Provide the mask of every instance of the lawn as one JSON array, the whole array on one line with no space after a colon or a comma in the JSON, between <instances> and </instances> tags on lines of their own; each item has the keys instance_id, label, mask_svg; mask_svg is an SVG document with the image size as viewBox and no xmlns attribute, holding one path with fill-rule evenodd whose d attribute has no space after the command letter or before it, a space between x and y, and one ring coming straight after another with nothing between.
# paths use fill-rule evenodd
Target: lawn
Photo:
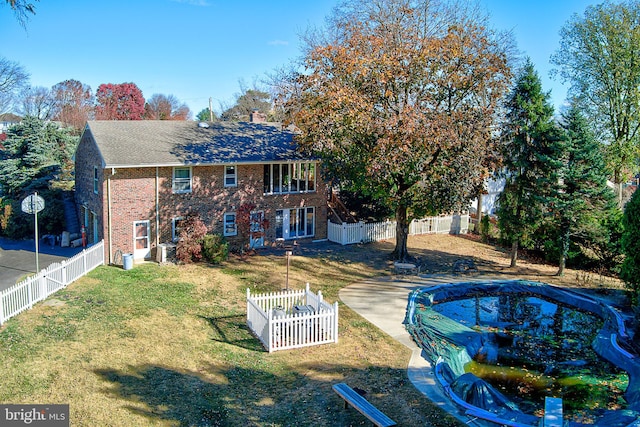
<instances>
[{"instance_id":1,"label":"lawn","mask_svg":"<svg viewBox=\"0 0 640 427\"><path fill-rule=\"evenodd\" d=\"M343 381L368 391L368 399L400 425L464 426L425 399L407 379L406 367L411 352L340 302L339 343L268 354L250 333L245 325L246 288L256 293L283 289L287 265L280 254L259 254L242 258L232 257L221 266L140 264L127 271L111 266L101 267L32 309L7 322L0 330L0 367L3 373L0 403L69 403L72 426L343 426L369 425L361 414L345 409L330 385ZM324 251L292 258L289 273L290 288L303 288L308 281L313 292L321 291L328 302L337 301L339 289L359 280L391 273L389 257L393 241ZM567 284L588 280L571 271L563 278L553 278L552 267L522 261L518 270L508 269L507 255L499 249L458 236L422 236L409 239L410 251L427 259L432 272L449 271L452 259L473 257L481 271ZM620 283L590 278L591 283L615 288Z\"/></svg>"}]
</instances>

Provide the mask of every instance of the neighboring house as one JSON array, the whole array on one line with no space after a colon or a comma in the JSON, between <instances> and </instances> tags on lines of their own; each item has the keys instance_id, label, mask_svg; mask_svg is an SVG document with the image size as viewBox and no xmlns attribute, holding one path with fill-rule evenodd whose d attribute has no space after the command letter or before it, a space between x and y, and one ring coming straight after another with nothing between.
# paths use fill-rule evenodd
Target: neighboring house
<instances>
[{"instance_id":1,"label":"neighboring house","mask_svg":"<svg viewBox=\"0 0 640 427\"><path fill-rule=\"evenodd\" d=\"M81 137L75 156L76 199L89 243L105 239L106 259L113 264L117 253L132 253L135 259L151 258L159 244L177 241L181 220L190 214L198 214L211 232L222 234L236 247L240 244L236 219L237 210L243 203L257 206L252 213L255 223L252 246L270 245L279 240L308 239L325 239L327 234L327 190L319 175L319 163L298 153L291 131L272 124L256 123L222 122L209 124L188 121L89 121ZM256 229L264 218L270 226L264 231Z\"/></svg>"},{"instance_id":2,"label":"neighboring house","mask_svg":"<svg viewBox=\"0 0 640 427\"><path fill-rule=\"evenodd\" d=\"M5 134L8 129L12 126L16 124L21 122L22 118L21 117L11 113L6 113L4 114L0 114L0 134Z\"/></svg>"},{"instance_id":3,"label":"neighboring house","mask_svg":"<svg viewBox=\"0 0 640 427\"><path fill-rule=\"evenodd\" d=\"M504 178L493 177L485 180L485 192L482 197L482 205L481 207L482 213L491 214L495 214L498 207L498 199L505 187L506 179ZM478 207L478 201L477 198L470 202L470 209L473 211L477 211Z\"/></svg>"}]
</instances>

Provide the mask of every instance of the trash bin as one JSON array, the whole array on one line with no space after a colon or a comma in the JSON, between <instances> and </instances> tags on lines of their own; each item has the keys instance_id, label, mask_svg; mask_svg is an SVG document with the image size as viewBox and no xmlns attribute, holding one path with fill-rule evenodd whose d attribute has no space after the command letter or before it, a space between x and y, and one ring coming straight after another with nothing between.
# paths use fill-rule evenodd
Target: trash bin
<instances>
[{"instance_id":1,"label":"trash bin","mask_svg":"<svg viewBox=\"0 0 640 427\"><path fill-rule=\"evenodd\" d=\"M133 266L133 254L129 253L125 253L127 254L123 254L123 266L124 270L130 270Z\"/></svg>"}]
</instances>

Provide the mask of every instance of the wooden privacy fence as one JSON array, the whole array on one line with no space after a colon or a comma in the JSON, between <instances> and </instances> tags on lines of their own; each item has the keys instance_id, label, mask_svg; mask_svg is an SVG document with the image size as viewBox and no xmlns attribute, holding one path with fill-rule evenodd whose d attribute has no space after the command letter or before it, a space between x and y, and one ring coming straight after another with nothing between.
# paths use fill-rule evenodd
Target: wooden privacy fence
<instances>
[{"instance_id":1,"label":"wooden privacy fence","mask_svg":"<svg viewBox=\"0 0 640 427\"><path fill-rule=\"evenodd\" d=\"M104 240L94 245L71 258L50 265L35 275L29 277L7 289L0 291L0 326L7 320L23 311L31 308L36 303L45 299L52 294L83 276L98 266L104 264Z\"/></svg>"},{"instance_id":2,"label":"wooden privacy fence","mask_svg":"<svg viewBox=\"0 0 640 427\"><path fill-rule=\"evenodd\" d=\"M328 226L328 240L345 245L359 243L366 243L388 239L392 239L396 237L396 221L389 221L377 223L363 223L365 222L336 224L329 221ZM467 233L469 228L469 214L454 215L430 217L412 220L409 229L409 235L450 233L455 234Z\"/></svg>"},{"instance_id":3,"label":"wooden privacy fence","mask_svg":"<svg viewBox=\"0 0 640 427\"><path fill-rule=\"evenodd\" d=\"M324 301L320 290L317 295L310 291L308 283L305 290L291 290L275 293L252 295L247 288L247 325L268 352L305 347L322 344L338 342L338 303L329 304Z\"/></svg>"}]
</instances>

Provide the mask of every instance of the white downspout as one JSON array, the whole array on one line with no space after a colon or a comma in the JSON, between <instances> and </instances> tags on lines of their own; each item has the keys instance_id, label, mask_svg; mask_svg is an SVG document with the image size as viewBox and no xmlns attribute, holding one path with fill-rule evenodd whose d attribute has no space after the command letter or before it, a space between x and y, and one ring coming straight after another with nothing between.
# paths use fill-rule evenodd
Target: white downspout
<instances>
[{"instance_id":1,"label":"white downspout","mask_svg":"<svg viewBox=\"0 0 640 427\"><path fill-rule=\"evenodd\" d=\"M108 219L108 236L109 246L108 244L109 252L109 264L113 263L112 235L112 215L111 210L112 206L111 197L111 176L115 175L115 168L111 168L111 174L107 178L107 191L108 213L107 211Z\"/></svg>"}]
</instances>

